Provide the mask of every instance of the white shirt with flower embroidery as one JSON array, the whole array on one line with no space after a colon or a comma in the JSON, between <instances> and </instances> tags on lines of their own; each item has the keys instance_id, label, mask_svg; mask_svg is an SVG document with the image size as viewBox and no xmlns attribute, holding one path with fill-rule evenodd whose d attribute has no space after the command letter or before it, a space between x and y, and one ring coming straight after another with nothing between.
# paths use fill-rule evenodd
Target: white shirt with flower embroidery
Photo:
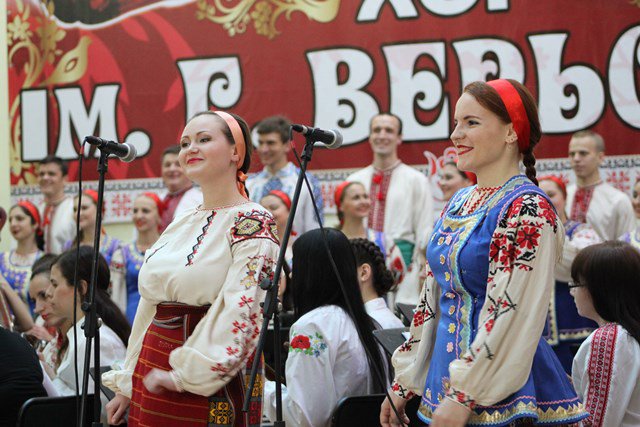
<instances>
[{"instance_id":1,"label":"white shirt with flower embroidery","mask_svg":"<svg viewBox=\"0 0 640 427\"><path fill-rule=\"evenodd\" d=\"M278 253L276 226L272 216L261 206L251 201L240 205L212 210L192 210L174 219L159 239L146 253L139 277L140 302L136 313L123 370L107 372L103 376L104 385L130 398L132 386L131 378L141 350L143 338L156 312L156 305L163 302L176 302L197 306L211 305L208 311L182 346L172 351L169 360L174 375L180 379L185 391L209 397L231 380L254 351L262 320L260 305L264 298L264 292L258 285L262 278L273 274L273 266Z\"/></svg>"},{"instance_id":2,"label":"white shirt with flower embroidery","mask_svg":"<svg viewBox=\"0 0 640 427\"><path fill-rule=\"evenodd\" d=\"M282 388L283 417L286 425L301 427L318 427L329 426L332 414L340 399L350 396L370 394L372 387L372 379L366 355L352 320L342 308L334 305L317 308L306 314L293 324L290 330L290 344L286 367L286 376L287 386ZM275 396L275 382L266 380L264 390L264 413L272 421L276 419Z\"/></svg>"}]
</instances>

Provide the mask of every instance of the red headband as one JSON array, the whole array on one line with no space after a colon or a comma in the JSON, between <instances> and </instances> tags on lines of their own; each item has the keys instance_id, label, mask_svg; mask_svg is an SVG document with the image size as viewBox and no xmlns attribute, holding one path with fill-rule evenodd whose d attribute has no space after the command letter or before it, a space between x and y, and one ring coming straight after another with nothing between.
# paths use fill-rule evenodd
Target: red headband
<instances>
[{"instance_id":1,"label":"red headband","mask_svg":"<svg viewBox=\"0 0 640 427\"><path fill-rule=\"evenodd\" d=\"M278 190L272 190L266 195L272 195L278 198L286 205L287 209L291 209L292 202L291 201L289 197L285 192Z\"/></svg>"},{"instance_id":2,"label":"red headband","mask_svg":"<svg viewBox=\"0 0 640 427\"><path fill-rule=\"evenodd\" d=\"M157 206L158 214L161 218L165 208L165 205L158 195L152 192L143 192L145 193L141 193L139 197L142 196L152 199L156 205Z\"/></svg>"},{"instance_id":3,"label":"red headband","mask_svg":"<svg viewBox=\"0 0 640 427\"><path fill-rule=\"evenodd\" d=\"M245 161L246 151L246 144L241 127L237 120L233 116L226 112L222 111L211 111L224 120L230 129L239 158L237 165L237 184L240 194L247 199L249 198L246 192L246 187L245 182L247 178L246 174L240 170Z\"/></svg>"},{"instance_id":4,"label":"red headband","mask_svg":"<svg viewBox=\"0 0 640 427\"><path fill-rule=\"evenodd\" d=\"M548 180L553 182L557 184L565 199L567 198L567 192L566 185L562 179L560 177L552 175L544 175L546 176L539 177L538 180L540 182L544 180Z\"/></svg>"},{"instance_id":5,"label":"red headband","mask_svg":"<svg viewBox=\"0 0 640 427\"><path fill-rule=\"evenodd\" d=\"M335 188L334 195L334 199L337 210L339 211L341 204L343 193L346 188L350 185L354 183L349 181L345 181L341 183Z\"/></svg>"},{"instance_id":6,"label":"red headband","mask_svg":"<svg viewBox=\"0 0 640 427\"><path fill-rule=\"evenodd\" d=\"M524 152L529 147L530 141L530 123L522 100L516 88L508 80L502 79L498 79L486 83L490 86L498 93L506 108L518 138L518 143L520 152Z\"/></svg>"},{"instance_id":7,"label":"red headband","mask_svg":"<svg viewBox=\"0 0 640 427\"><path fill-rule=\"evenodd\" d=\"M41 220L39 212L36 206L31 202L27 200L22 200L17 203L17 205L27 210L34 220L38 228L39 230L41 226Z\"/></svg>"},{"instance_id":8,"label":"red headband","mask_svg":"<svg viewBox=\"0 0 640 427\"><path fill-rule=\"evenodd\" d=\"M87 189L83 191L83 193L91 198L97 206L98 200L98 192L92 189Z\"/></svg>"}]
</instances>

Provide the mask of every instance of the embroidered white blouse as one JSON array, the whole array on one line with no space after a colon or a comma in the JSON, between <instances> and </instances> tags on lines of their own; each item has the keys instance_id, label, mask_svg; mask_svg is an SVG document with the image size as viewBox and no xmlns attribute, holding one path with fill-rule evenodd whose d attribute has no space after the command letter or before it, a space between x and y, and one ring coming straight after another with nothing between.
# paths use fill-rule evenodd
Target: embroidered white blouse
<instances>
[{"instance_id":1,"label":"embroidered white blouse","mask_svg":"<svg viewBox=\"0 0 640 427\"><path fill-rule=\"evenodd\" d=\"M372 389L372 379L364 348L358 336L357 331L351 319L343 309L334 305L319 307L304 315L293 324L290 330L290 344L286 367L287 386L282 388L283 417L286 425L301 427L318 427L329 426L332 414L341 398L351 396L368 394ZM271 420L276 420L275 395L275 383L266 380L264 390L264 413Z\"/></svg>"},{"instance_id":2,"label":"embroidered white blouse","mask_svg":"<svg viewBox=\"0 0 640 427\"><path fill-rule=\"evenodd\" d=\"M595 331L581 344L573 363L572 376L574 385L578 395L584 401L586 410L591 414L586 424L595 427L632 427L640 426L640 345L622 326L613 323L602 326Z\"/></svg>"},{"instance_id":3,"label":"embroidered white blouse","mask_svg":"<svg viewBox=\"0 0 640 427\"><path fill-rule=\"evenodd\" d=\"M74 200L71 196L67 196L58 204L52 207L49 212L49 218L46 218L45 213L47 214L46 203L42 202L39 206L40 215L43 220L44 224L43 228L45 241L45 252L48 253L58 254L62 253L66 242L74 239L76 232L76 226L73 213Z\"/></svg>"},{"instance_id":4,"label":"embroidered white blouse","mask_svg":"<svg viewBox=\"0 0 640 427\"><path fill-rule=\"evenodd\" d=\"M369 301L364 304L367 314L377 322L383 329L398 328L402 328L405 326L400 319L396 316L393 313L388 307L385 301L382 297L380 297Z\"/></svg>"},{"instance_id":5,"label":"embroidered white blouse","mask_svg":"<svg viewBox=\"0 0 640 427\"><path fill-rule=\"evenodd\" d=\"M205 396L212 395L230 380L246 362L254 349L262 321L259 304L264 300L264 292L257 286L264 276L272 275L278 249L275 221L263 207L251 201L240 205L214 210L193 210L175 218L158 240L146 253L139 277L140 301L133 326L123 370L103 374L103 383L115 391L130 398L132 385L131 378L139 356L144 336L156 312L156 305L162 302L178 302L196 306L211 305L206 315L199 323L183 346L172 351L169 358L170 365L186 391Z\"/></svg>"}]
</instances>

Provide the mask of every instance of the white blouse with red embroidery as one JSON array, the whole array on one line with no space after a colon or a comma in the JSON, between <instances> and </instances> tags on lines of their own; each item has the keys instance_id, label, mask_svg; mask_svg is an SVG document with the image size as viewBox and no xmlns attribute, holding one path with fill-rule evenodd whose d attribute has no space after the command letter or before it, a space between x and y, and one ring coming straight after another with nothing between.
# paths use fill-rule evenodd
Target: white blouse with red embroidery
<instances>
[{"instance_id":1,"label":"white blouse with red embroidery","mask_svg":"<svg viewBox=\"0 0 640 427\"><path fill-rule=\"evenodd\" d=\"M612 323L603 326L594 331L582 344L573 362L572 375L574 385L578 394L585 403L585 408L590 414L586 424L593 427L632 427L640 426L640 345L622 326Z\"/></svg>"},{"instance_id":2,"label":"white blouse with red embroidery","mask_svg":"<svg viewBox=\"0 0 640 427\"><path fill-rule=\"evenodd\" d=\"M139 278L140 301L133 326L123 370L109 372L103 375L103 383L113 390L126 396L131 397L131 379L147 329L155 315L157 303L176 302L197 306L211 305L207 313L184 344L171 352L169 360L173 374L179 378L185 390L198 395L210 396L226 384L244 364L254 350L262 321L259 304L264 300L264 292L258 285L265 275L271 275L278 252L277 233L274 220L262 206L250 201L240 205L212 210L192 210L175 219L151 248L147 250Z\"/></svg>"}]
</instances>

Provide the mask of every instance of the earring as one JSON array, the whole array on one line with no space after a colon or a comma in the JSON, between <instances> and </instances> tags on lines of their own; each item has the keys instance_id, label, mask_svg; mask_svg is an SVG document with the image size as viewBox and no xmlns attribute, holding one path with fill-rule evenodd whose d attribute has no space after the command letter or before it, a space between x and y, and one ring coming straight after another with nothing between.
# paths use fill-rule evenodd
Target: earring
<instances>
[{"instance_id":1,"label":"earring","mask_svg":"<svg viewBox=\"0 0 640 427\"><path fill-rule=\"evenodd\" d=\"M509 143L513 143L517 141L517 135L513 135L513 134L508 137L507 136L506 142Z\"/></svg>"}]
</instances>

